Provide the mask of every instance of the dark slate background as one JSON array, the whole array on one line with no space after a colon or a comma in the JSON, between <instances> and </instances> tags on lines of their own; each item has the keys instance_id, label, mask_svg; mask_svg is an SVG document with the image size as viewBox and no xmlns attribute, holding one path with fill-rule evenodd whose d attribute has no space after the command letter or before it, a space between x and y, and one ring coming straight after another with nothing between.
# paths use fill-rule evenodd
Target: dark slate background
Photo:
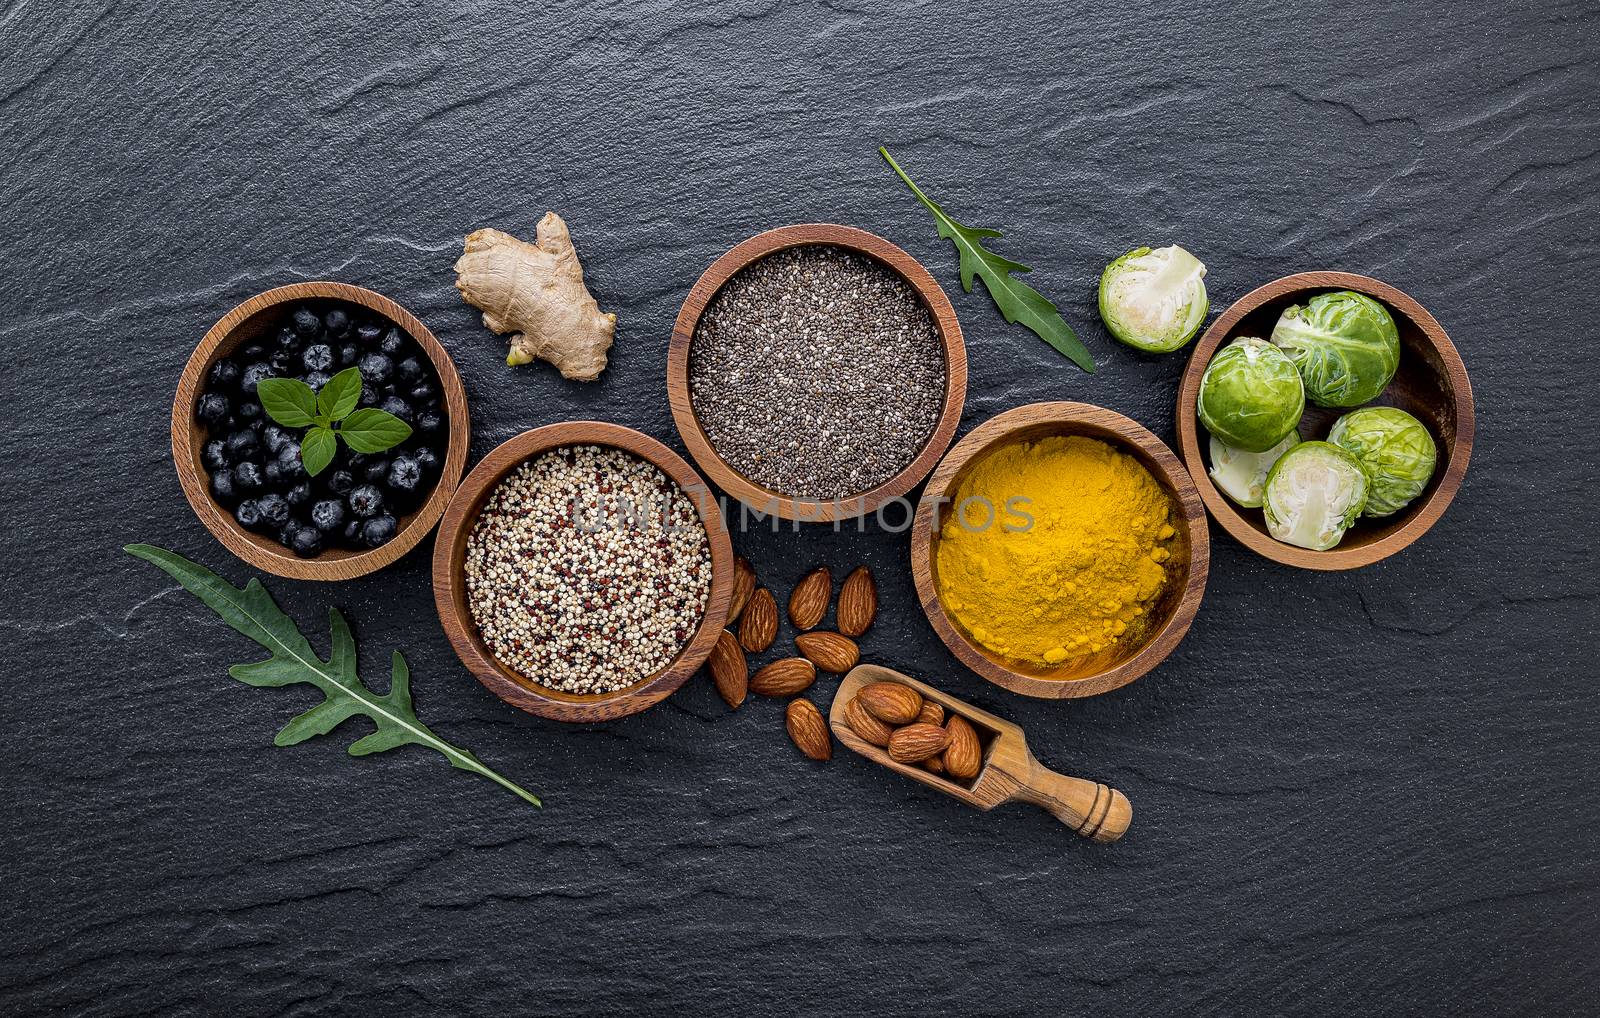
<instances>
[{"instance_id":1,"label":"dark slate background","mask_svg":"<svg viewBox=\"0 0 1600 1018\"><path fill-rule=\"evenodd\" d=\"M627 2L577 14L524 6L154 4L11 2L0 11L0 320L5 540L0 626L5 648L0 1004L7 1013L887 1013L1487 1014L1576 1015L1600 1011L1600 888L1594 543L1600 246L1600 10L1593 1L1326 9L1315 3L1054 5ZM1370 272L1418 297L1450 330L1474 378L1480 432L1465 487L1443 521L1406 553L1354 574L1320 575L1268 564L1214 530L1211 586L1193 631L1164 667L1128 688L1081 703L1030 702L962 671L913 603L905 535L806 529L739 540L781 594L810 565L873 565L886 609L864 650L1022 724L1045 763L1125 789L1136 819L1122 844L1091 846L1029 806L978 813L844 753L824 767L802 760L783 736L779 702L728 712L701 678L649 713L600 727L563 727L504 707L463 671L439 630L427 581L430 543L384 573L334 587L272 580L271 590L321 640L330 601L353 617L369 677L404 649L425 720L548 800L542 813L416 749L353 761L343 751L358 731L279 751L270 737L309 692L251 690L224 674L255 649L120 544L143 540L175 548L241 583L250 573L202 529L181 496L168 454L168 402L190 348L221 313L260 290L299 279L334 278L382 290L425 319L455 356L473 404L473 459L523 429L574 417L618 420L681 447L665 405L664 354L680 299L715 256L757 230L812 219L859 225L901 243L950 288L966 331L973 379L962 430L1024 401L1080 398L1129 414L1168 439L1182 356L1145 358L1111 343L1094 315L1094 283L1104 261L1135 244L1181 242L1207 261L1214 308L1277 275L1318 267ZM621 321L612 366L597 385L565 383L544 367L514 371L451 286L461 235L481 225L527 232L547 208L569 219L595 294ZM882 142L961 219L1007 230L997 249L1030 265L1104 365L1089 378L957 285L955 254L873 151Z\"/></svg>"}]
</instances>

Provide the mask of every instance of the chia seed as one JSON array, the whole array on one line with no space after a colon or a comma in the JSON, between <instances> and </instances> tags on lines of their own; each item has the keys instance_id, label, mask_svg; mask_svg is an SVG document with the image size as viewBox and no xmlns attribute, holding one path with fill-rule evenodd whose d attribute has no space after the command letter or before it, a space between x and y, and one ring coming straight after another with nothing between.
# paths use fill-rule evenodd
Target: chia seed
<instances>
[{"instance_id":1,"label":"chia seed","mask_svg":"<svg viewBox=\"0 0 1600 1018\"><path fill-rule=\"evenodd\" d=\"M732 468L750 480L784 495L819 500L845 499L884 484L914 460L936 428L946 387L943 353L933 320L912 287L894 271L871 259L837 247L814 244L773 253L738 272L716 293L700 320L690 349L689 374L693 409L714 449Z\"/></svg>"},{"instance_id":2,"label":"chia seed","mask_svg":"<svg viewBox=\"0 0 1600 1018\"><path fill-rule=\"evenodd\" d=\"M539 685L571 693L606 693L632 686L665 667L692 638L708 603L711 574L709 540L694 505L678 485L650 463L621 450L589 445L555 449L525 463L499 483L483 506L468 538L465 569L468 605L485 643L498 661Z\"/></svg>"}]
</instances>

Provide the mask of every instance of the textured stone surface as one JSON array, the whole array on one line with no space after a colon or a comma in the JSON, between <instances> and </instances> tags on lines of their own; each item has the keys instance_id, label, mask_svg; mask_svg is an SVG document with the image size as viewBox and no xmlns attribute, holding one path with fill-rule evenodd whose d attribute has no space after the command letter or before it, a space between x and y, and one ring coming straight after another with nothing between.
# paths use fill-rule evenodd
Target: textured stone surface
<instances>
[{"instance_id":1,"label":"textured stone surface","mask_svg":"<svg viewBox=\"0 0 1600 1018\"><path fill-rule=\"evenodd\" d=\"M1600 1010L1595 521L1600 12L1591 1L1323 11L1311 2L1003 8L967 4L617 3L579 15L521 5L142 5L13 1L0 14L1 279L5 648L0 1008L19 1013L882 1013L1586 1014ZM1479 440L1466 486L1445 520L1407 553L1353 575L1317 575L1274 566L1215 533L1211 588L1192 634L1163 668L1130 687L1080 704L1024 701L961 671L914 607L902 534L815 531L748 536L740 545L782 590L813 563L874 565L886 608L864 651L1021 723L1046 763L1124 788L1137 813L1123 844L1092 847L1026 806L979 814L844 753L822 767L793 752L775 701L729 713L702 679L650 713L607 726L562 727L505 708L459 667L433 616L424 549L382 574L335 587L272 582L282 603L312 627L332 600L353 617L369 675L396 646L408 653L424 718L548 800L541 813L415 749L351 761L345 735L279 751L270 734L306 700L227 679L252 647L118 545L138 539L176 548L240 581L249 573L202 530L180 495L167 449L167 404L183 361L208 324L251 293L299 278L337 278L383 290L427 320L456 357L473 403L474 457L525 428L578 416L632 424L681 448L664 405L664 350L679 300L714 256L761 228L808 219L858 224L901 243L950 288L967 331L973 382L963 427L1041 397L1085 399L1129 414L1168 438L1181 356L1150 359L1113 346L1094 318L1093 283L1103 262L1135 243L1181 241L1208 261L1215 307L1287 271L1335 266L1382 276L1430 306L1460 345L1478 393ZM568 218L601 304L622 320L613 365L598 385L566 384L546 368L514 370L450 285L461 234L480 225L527 231L547 208ZM873 151L882 142L958 217L1008 231L999 249L1031 265L1104 364L1091 379L956 285L954 254Z\"/></svg>"}]
</instances>

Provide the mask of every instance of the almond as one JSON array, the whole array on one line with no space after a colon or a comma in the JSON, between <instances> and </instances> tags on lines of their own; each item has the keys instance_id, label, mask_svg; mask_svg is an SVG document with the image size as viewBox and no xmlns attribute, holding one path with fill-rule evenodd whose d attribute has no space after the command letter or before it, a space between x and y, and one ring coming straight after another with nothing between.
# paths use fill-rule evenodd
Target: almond
<instances>
[{"instance_id":1,"label":"almond","mask_svg":"<svg viewBox=\"0 0 1600 1018\"><path fill-rule=\"evenodd\" d=\"M897 729L893 732L887 748L889 757L898 762L908 764L920 762L945 750L951 739L951 733L944 728L935 725L914 723Z\"/></svg>"},{"instance_id":2,"label":"almond","mask_svg":"<svg viewBox=\"0 0 1600 1018\"><path fill-rule=\"evenodd\" d=\"M920 766L929 771L936 774L944 774L945 770L940 756L936 755L927 758L920 762Z\"/></svg>"},{"instance_id":3,"label":"almond","mask_svg":"<svg viewBox=\"0 0 1600 1018\"><path fill-rule=\"evenodd\" d=\"M877 609L877 595L875 582L869 568L862 566L853 571L846 579L841 588L837 611L838 630L844 635L853 638L859 638L873 623Z\"/></svg>"},{"instance_id":4,"label":"almond","mask_svg":"<svg viewBox=\"0 0 1600 1018\"><path fill-rule=\"evenodd\" d=\"M817 707L809 700L801 698L790 702L786 709L785 717L786 729L792 741L806 757L819 761L828 761L831 757L832 744L828 728Z\"/></svg>"},{"instance_id":5,"label":"almond","mask_svg":"<svg viewBox=\"0 0 1600 1018\"><path fill-rule=\"evenodd\" d=\"M825 672L843 674L855 666L859 659L859 650L855 642L834 632L820 631L798 635L795 640L800 653Z\"/></svg>"},{"instance_id":6,"label":"almond","mask_svg":"<svg viewBox=\"0 0 1600 1018\"><path fill-rule=\"evenodd\" d=\"M832 590L831 573L827 567L820 567L800 579L789 599L788 612L791 621L799 630L808 630L816 626L826 614Z\"/></svg>"},{"instance_id":7,"label":"almond","mask_svg":"<svg viewBox=\"0 0 1600 1018\"><path fill-rule=\"evenodd\" d=\"M774 661L760 668L749 680L749 690L763 696L776 697L791 697L803 691L812 685L816 677L816 670L811 662L802 657L790 657Z\"/></svg>"},{"instance_id":8,"label":"almond","mask_svg":"<svg viewBox=\"0 0 1600 1018\"><path fill-rule=\"evenodd\" d=\"M778 627L777 607L773 595L765 588L759 588L753 593L744 609L740 622L738 636L740 644L750 653L760 653L766 650L776 638Z\"/></svg>"},{"instance_id":9,"label":"almond","mask_svg":"<svg viewBox=\"0 0 1600 1018\"><path fill-rule=\"evenodd\" d=\"M969 722L957 715L952 715L946 723L945 728L950 737L950 745L944 750L943 761L946 771L953 777L964 780L971 779L978 774L981 764L981 747L975 731Z\"/></svg>"},{"instance_id":10,"label":"almond","mask_svg":"<svg viewBox=\"0 0 1600 1018\"><path fill-rule=\"evenodd\" d=\"M748 560L742 556L738 556L735 561L733 594L730 602L728 620L730 626L738 620L755 589L756 579L753 568Z\"/></svg>"},{"instance_id":11,"label":"almond","mask_svg":"<svg viewBox=\"0 0 1600 1018\"><path fill-rule=\"evenodd\" d=\"M892 725L910 724L919 716L923 699L915 690L897 682L874 682L863 687L858 695L863 707L880 720Z\"/></svg>"},{"instance_id":12,"label":"almond","mask_svg":"<svg viewBox=\"0 0 1600 1018\"><path fill-rule=\"evenodd\" d=\"M719 635L708 660L708 668L718 693L730 707L737 708L745 700L748 688L748 667L744 652L731 632L723 630Z\"/></svg>"},{"instance_id":13,"label":"almond","mask_svg":"<svg viewBox=\"0 0 1600 1018\"><path fill-rule=\"evenodd\" d=\"M844 719L849 728L868 743L881 747L887 747L893 730L866 710L858 696L852 698L845 710Z\"/></svg>"},{"instance_id":14,"label":"almond","mask_svg":"<svg viewBox=\"0 0 1600 1018\"><path fill-rule=\"evenodd\" d=\"M926 723L936 725L943 725L945 718L944 708L939 704L925 698L916 721L918 723Z\"/></svg>"}]
</instances>

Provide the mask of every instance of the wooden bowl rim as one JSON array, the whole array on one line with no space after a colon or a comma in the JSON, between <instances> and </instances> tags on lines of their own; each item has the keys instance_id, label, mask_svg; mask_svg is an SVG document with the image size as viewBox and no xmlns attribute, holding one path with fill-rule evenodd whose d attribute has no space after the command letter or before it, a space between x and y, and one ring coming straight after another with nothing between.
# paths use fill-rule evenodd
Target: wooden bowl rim
<instances>
[{"instance_id":1,"label":"wooden bowl rim","mask_svg":"<svg viewBox=\"0 0 1600 1018\"><path fill-rule=\"evenodd\" d=\"M443 513L464 468L470 440L470 422L465 391L452 358L427 327L401 305L376 291L337 281L317 280L285 285L262 292L237 305L211 327L192 352L181 375L172 405L171 444L174 462L185 497L206 528L230 551L252 566L274 575L303 580L330 581L351 579L374 572L400 559L426 537ZM376 549L358 552L328 550L311 559L301 558L286 548L258 542L210 497L208 478L201 466L193 413L203 386L206 366L215 352L229 342L241 323L272 307L304 300L340 300L377 312L406 332L425 352L438 375L449 419L449 439L440 477L431 495L389 542Z\"/></svg>"},{"instance_id":2,"label":"wooden bowl rim","mask_svg":"<svg viewBox=\"0 0 1600 1018\"><path fill-rule=\"evenodd\" d=\"M1210 514L1239 542L1264 557L1283 564L1312 570L1335 571L1359 568L1385 559L1415 542L1440 519L1462 485L1468 467L1475 429L1474 401L1470 381L1458 351L1441 325L1418 301L1397 288L1369 276L1342 271L1320 270L1291 274L1267 283L1243 295L1215 320L1194 347L1178 390L1175 424L1183 459ZM1279 542L1254 527L1211 481L1201 449L1196 409L1200 380L1212 356L1244 318L1264 305L1302 291L1349 289L1376 298L1413 323L1438 355L1450 383L1449 397L1455 419L1455 435L1447 451L1448 467L1428 498L1401 511L1408 517L1400 529L1365 545L1319 552Z\"/></svg>"},{"instance_id":3,"label":"wooden bowl rim","mask_svg":"<svg viewBox=\"0 0 1600 1018\"><path fill-rule=\"evenodd\" d=\"M1002 411L968 432L948 453L930 477L919 502L912 530L911 555L913 576L923 610L942 641L968 667L996 685L1027 696L1050 699L1075 698L1100 694L1124 686L1155 668L1177 647L1193 622L1202 600L1209 570L1209 532L1204 509L1192 480L1177 456L1149 430L1125 415L1088 403L1047 400ZM1076 423L1103 429L1147 455L1158 467L1153 473L1172 498L1188 534L1189 561L1186 583L1170 616L1132 657L1096 674L1077 679L1048 679L1026 674L997 661L971 641L945 612L939 599L932 552L932 522L938 499L945 495L957 475L970 461L1024 431Z\"/></svg>"},{"instance_id":4,"label":"wooden bowl rim","mask_svg":"<svg viewBox=\"0 0 1600 1018\"><path fill-rule=\"evenodd\" d=\"M670 408L681 438L695 462L717 486L750 507L794 522L829 522L865 516L914 489L932 469L956 435L968 387L966 353L959 319L942 287L920 262L889 240L859 228L827 223L804 223L775 228L748 238L724 253L703 272L681 304L669 345L666 374ZM762 258L789 248L814 245L840 247L869 257L895 271L914 289L933 319L945 358L946 378L943 404L937 424L917 457L892 478L866 492L826 501L808 500L773 491L741 475L717 453L693 411L688 373L689 353L700 318L715 295L734 274Z\"/></svg>"},{"instance_id":5,"label":"wooden bowl rim","mask_svg":"<svg viewBox=\"0 0 1600 1018\"><path fill-rule=\"evenodd\" d=\"M434 551L432 574L436 608L443 628L459 659L480 682L503 701L529 713L559 721L579 723L607 721L643 711L671 695L704 663L725 623L732 596L734 559L731 541L714 493L693 467L663 443L637 430L606 421L566 421L528 430L498 445L463 479L444 514ZM596 445L622 449L661 468L695 503L708 537L713 567L707 607L692 638L663 669L625 689L599 694L571 694L545 687L503 665L484 647L469 609L455 607L458 589L465 601L464 570L466 540L480 507L494 487L517 466L548 450L571 445Z\"/></svg>"}]
</instances>

